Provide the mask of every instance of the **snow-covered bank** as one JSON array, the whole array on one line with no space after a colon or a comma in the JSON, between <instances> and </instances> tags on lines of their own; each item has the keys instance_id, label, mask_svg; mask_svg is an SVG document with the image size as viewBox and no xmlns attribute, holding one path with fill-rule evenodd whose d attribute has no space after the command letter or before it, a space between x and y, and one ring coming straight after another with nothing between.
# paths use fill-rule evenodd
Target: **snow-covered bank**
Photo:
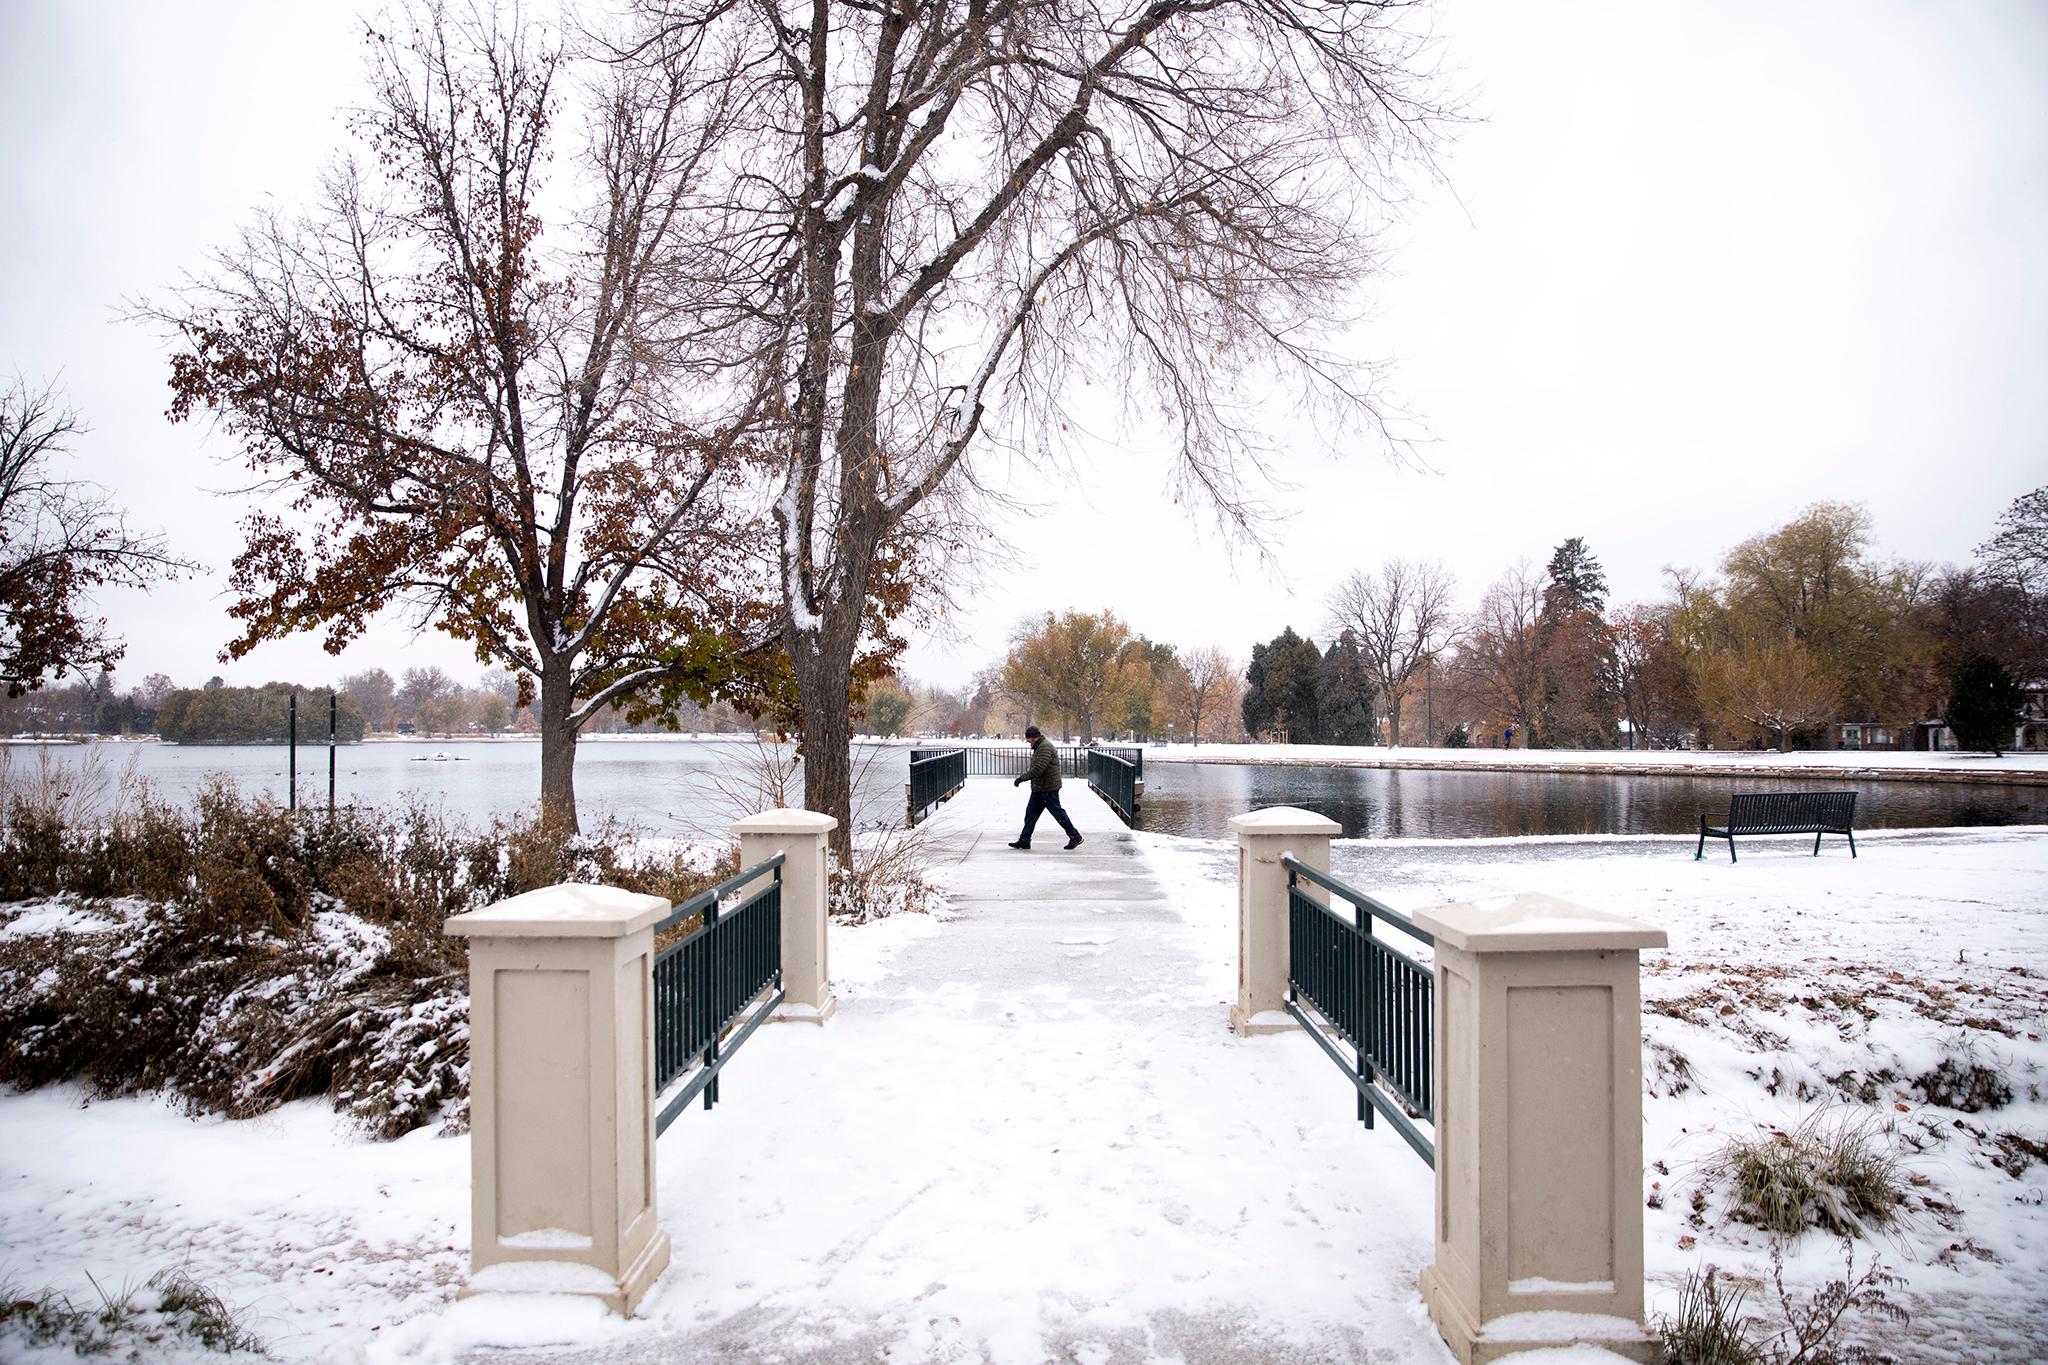
<instances>
[{"instance_id":1,"label":"snow-covered bank","mask_svg":"<svg viewBox=\"0 0 2048 1365\"><path fill-rule=\"evenodd\" d=\"M1541 891L1664 926L1672 947L1645 956L1646 1210L1652 1309L1671 1312L1683 1276L1712 1262L1757 1282L1752 1312L1767 1300L1769 1237L1728 1217L1726 1192L1707 1179L1704 1166L1725 1140L1771 1125L1786 1131L1821 1107L1881 1125L1912 1181L1905 1221L1857 1248L1859 1266L1874 1252L1907 1281L1900 1299L1914 1315L1905 1360L2034 1360L2048 1353L2048 1045L2048 835L2036 830L1885 832L1852 860L1837 841L1813 858L1810 839L1745 840L1740 862L1692 860L1690 841L1651 837L1337 842L1332 854L1335 873L1401 910L1521 891ZM1147 852L1175 886L1175 899L1219 930L1234 923L1235 844L1144 836ZM1787 1252L1787 1282L1808 1289L1842 1272L1841 1244L1816 1230Z\"/></svg>"},{"instance_id":2,"label":"snow-covered bank","mask_svg":"<svg viewBox=\"0 0 2048 1365\"><path fill-rule=\"evenodd\" d=\"M139 1284L167 1265L183 1267L227 1302L272 1355L288 1360L343 1360L402 1320L447 1301L466 1273L469 1217L468 1141L420 1131L393 1142L369 1141L325 1104L306 1100L246 1122L188 1118L176 1105L156 1097L89 1102L75 1086L0 1097L0 1276L26 1292L52 1288L79 1304L98 1305L94 1280L109 1290ZM17 1360L27 1349L17 1336L0 1335L0 1359Z\"/></svg>"},{"instance_id":3,"label":"snow-covered bank","mask_svg":"<svg viewBox=\"0 0 2048 1365\"><path fill-rule=\"evenodd\" d=\"M1753 777L1828 778L2035 785L2048 784L2048 752L2011 752L2001 755L1950 752L1923 753L1856 750L1775 752L1740 750L1677 750L1465 749L1359 746L1248 744L1142 744L1147 763L1202 763L1606 774Z\"/></svg>"}]
</instances>

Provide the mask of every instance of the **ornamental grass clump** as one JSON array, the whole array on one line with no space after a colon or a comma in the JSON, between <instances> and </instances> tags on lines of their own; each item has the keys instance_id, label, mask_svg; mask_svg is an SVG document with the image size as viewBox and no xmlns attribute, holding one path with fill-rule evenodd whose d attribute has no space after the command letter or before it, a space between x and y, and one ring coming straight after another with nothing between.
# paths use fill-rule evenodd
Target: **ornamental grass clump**
<instances>
[{"instance_id":1,"label":"ornamental grass clump","mask_svg":"<svg viewBox=\"0 0 2048 1365\"><path fill-rule=\"evenodd\" d=\"M1709 1183L1729 1186L1732 1217L1784 1237L1796 1237L1812 1226L1849 1238L1893 1223L1906 1199L1906 1177L1896 1157L1892 1155L1884 1128L1875 1116L1818 1109L1790 1128L1766 1126L1754 1134L1732 1137L1704 1164L1703 1173Z\"/></svg>"},{"instance_id":2,"label":"ornamental grass clump","mask_svg":"<svg viewBox=\"0 0 2048 1365\"><path fill-rule=\"evenodd\" d=\"M219 1296L180 1267L158 1270L141 1286L110 1293L92 1281L99 1305L80 1308L65 1296L47 1289L30 1296L14 1284L0 1285L0 1346L14 1334L28 1347L54 1351L65 1348L78 1357L109 1356L133 1361L152 1357L175 1342L222 1354L264 1354L264 1344L242 1324L234 1310Z\"/></svg>"},{"instance_id":3,"label":"ornamental grass clump","mask_svg":"<svg viewBox=\"0 0 2048 1365\"><path fill-rule=\"evenodd\" d=\"M1761 1365L1763 1354L1753 1339L1752 1323L1742 1310L1747 1291L1739 1287L1729 1291L1717 1268L1709 1265L1704 1273L1690 1272L1680 1290L1676 1314L1659 1319L1658 1328L1668 1365Z\"/></svg>"}]
</instances>

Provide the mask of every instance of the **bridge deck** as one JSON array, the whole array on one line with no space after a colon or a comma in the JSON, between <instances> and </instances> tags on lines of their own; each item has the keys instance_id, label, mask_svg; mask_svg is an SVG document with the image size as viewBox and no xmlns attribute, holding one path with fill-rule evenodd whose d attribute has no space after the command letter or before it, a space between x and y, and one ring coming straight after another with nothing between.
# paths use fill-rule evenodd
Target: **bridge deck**
<instances>
[{"instance_id":1,"label":"bridge deck","mask_svg":"<svg viewBox=\"0 0 2048 1365\"><path fill-rule=\"evenodd\" d=\"M909 916L832 933L838 1015L822 1028L787 1024L760 1031L731 1071L718 1109L683 1114L659 1144L660 1201L675 1263L642 1312L665 1324L657 1342L620 1341L608 1359L777 1361L1187 1362L1449 1360L1423 1316L1414 1286L1430 1251L1430 1172L1389 1132L1365 1133L1354 1120L1352 1091L1303 1036L1239 1040L1227 1030L1235 925L1227 890L1209 882L1182 912L1133 833L1081 782L1067 781L1062 798L1087 841L1071 853L1043 822L1031 852L1012 851L1026 795L1003 779L974 779L922 828L956 919Z\"/></svg>"}]
</instances>

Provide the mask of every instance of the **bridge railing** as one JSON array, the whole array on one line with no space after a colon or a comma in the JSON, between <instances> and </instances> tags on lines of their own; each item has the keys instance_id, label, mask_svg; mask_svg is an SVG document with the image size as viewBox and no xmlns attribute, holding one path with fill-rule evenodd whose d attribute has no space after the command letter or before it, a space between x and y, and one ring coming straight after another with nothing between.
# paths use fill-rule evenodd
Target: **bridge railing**
<instances>
[{"instance_id":1,"label":"bridge railing","mask_svg":"<svg viewBox=\"0 0 2048 1365\"><path fill-rule=\"evenodd\" d=\"M1138 781L1139 765L1121 752L1102 748L1088 750L1088 783L1128 825L1135 821L1140 785Z\"/></svg>"},{"instance_id":2,"label":"bridge railing","mask_svg":"<svg viewBox=\"0 0 2048 1365\"><path fill-rule=\"evenodd\" d=\"M1305 1033L1348 1074L1366 1124L1381 1116L1433 1167L1436 1195L1435 1260L1421 1278L1430 1317L1458 1360L1541 1347L1536 1324L1553 1314L1587 1315L1610 1323L1600 1343L1634 1358L1649 1359L1656 1342L1644 1327L1640 950L1666 946L1664 932L1632 919L1541 895L1502 896L1480 905L1447 905L1405 914L1330 873L1331 840L1341 827L1314 812L1282 807L1249 812L1230 821L1239 841L1239 992L1229 1020L1239 1034Z\"/></svg>"},{"instance_id":3,"label":"bridge railing","mask_svg":"<svg viewBox=\"0 0 2048 1365\"><path fill-rule=\"evenodd\" d=\"M1027 745L970 745L913 748L910 755L913 763L926 756L948 752L957 747L965 756L965 776L1015 777L1023 774L1029 765L1031 750ZM1132 765L1139 780L1143 778L1143 750L1134 746L1102 745L1056 745L1063 776L1084 779L1088 776L1089 754L1101 752L1114 754Z\"/></svg>"},{"instance_id":4,"label":"bridge railing","mask_svg":"<svg viewBox=\"0 0 2048 1365\"><path fill-rule=\"evenodd\" d=\"M1434 987L1432 966L1373 933L1375 921L1430 947L1435 937L1373 897L1285 853L1280 861L1288 876L1289 928L1288 1010L1351 1079L1358 1092L1358 1118L1372 1128L1375 1112L1385 1117L1408 1144L1433 1168L1436 1157L1435 1141L1417 1123L1434 1124ZM1315 886L1349 906L1348 914L1309 895L1306 887ZM1334 1031L1355 1053L1348 1059L1326 1034Z\"/></svg>"},{"instance_id":5,"label":"bridge railing","mask_svg":"<svg viewBox=\"0 0 2048 1365\"><path fill-rule=\"evenodd\" d=\"M837 821L805 810L773 810L734 823L744 870L682 903L601 885L567 884L543 888L449 920L445 929L468 940L470 985L471 1292L569 1292L595 1297L620 1314L628 1314L667 1265L671 1251L656 1212L655 1138L693 1097L716 1101L721 1072L756 1028L774 1018L825 1022L836 1011L826 970L827 840ZM680 930L676 941L656 948L656 932Z\"/></svg>"},{"instance_id":6,"label":"bridge railing","mask_svg":"<svg viewBox=\"0 0 2048 1365\"><path fill-rule=\"evenodd\" d=\"M963 748L932 750L914 749L911 756L906 794L908 824L915 825L928 809L948 799L963 787L968 772L967 751Z\"/></svg>"},{"instance_id":7,"label":"bridge railing","mask_svg":"<svg viewBox=\"0 0 2048 1365\"><path fill-rule=\"evenodd\" d=\"M658 1136L699 1093L708 1111L719 1099L719 1073L756 1028L782 1004L782 870L786 855L779 853L682 903L654 927L655 935L697 919L697 926L658 952L652 964L654 1007L654 1089L660 1106L654 1125ZM725 900L763 877L767 882L726 909Z\"/></svg>"}]
</instances>

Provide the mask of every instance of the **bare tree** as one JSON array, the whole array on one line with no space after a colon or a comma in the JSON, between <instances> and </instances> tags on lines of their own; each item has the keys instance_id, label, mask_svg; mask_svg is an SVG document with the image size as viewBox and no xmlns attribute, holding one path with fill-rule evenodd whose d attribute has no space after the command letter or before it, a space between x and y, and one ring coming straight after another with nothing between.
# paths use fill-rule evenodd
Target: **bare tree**
<instances>
[{"instance_id":1,"label":"bare tree","mask_svg":"<svg viewBox=\"0 0 2048 1365\"><path fill-rule=\"evenodd\" d=\"M1987 576L1998 582L2010 583L2031 594L2048 594L2048 485L2018 497L1998 519L1999 531L1978 549Z\"/></svg>"},{"instance_id":2,"label":"bare tree","mask_svg":"<svg viewBox=\"0 0 2048 1365\"><path fill-rule=\"evenodd\" d=\"M1220 645L1212 645L1191 651L1182 661L1184 672L1178 679L1173 700L1179 713L1186 718L1189 737L1197 744L1202 740L1205 719L1211 729L1215 728L1217 716L1233 703L1235 682L1239 676L1238 665Z\"/></svg>"},{"instance_id":3,"label":"bare tree","mask_svg":"<svg viewBox=\"0 0 2048 1365\"><path fill-rule=\"evenodd\" d=\"M1288 380L1298 408L1384 435L1366 369L1327 350L1322 340L1359 314L1356 287L1377 265L1377 229L1407 157L1427 148L1436 118L1400 4L1263 0L927 0L923 3L833 4L826 0L640 0L641 25L627 56L729 72L739 115L704 226L723 256L728 303L702 316L780 423L776 502L783 636L803 714L806 804L839 817L842 859L850 804L847 703L855 660L964 534L933 518L949 496L976 489L975 452L1004 447L1031 456L1061 442L1060 408L1073 377L1113 373L1158 406L1178 440L1177 493L1243 530L1257 519L1252 487L1273 430L1244 395Z\"/></svg>"},{"instance_id":4,"label":"bare tree","mask_svg":"<svg viewBox=\"0 0 2048 1365\"><path fill-rule=\"evenodd\" d=\"M1402 701L1414 681L1450 644L1455 620L1452 606L1453 576L1443 564L1391 558L1375 573L1355 570L1332 591L1326 603L1337 631L1351 631L1368 672L1389 713L1389 742L1399 744Z\"/></svg>"},{"instance_id":5,"label":"bare tree","mask_svg":"<svg viewBox=\"0 0 2048 1365\"><path fill-rule=\"evenodd\" d=\"M90 597L104 587L136 587L196 569L197 565L171 554L162 535L132 529L107 492L91 482L63 477L57 465L86 428L51 386L32 388L18 376L0 396L0 682L10 697L73 673L106 672L124 655L125 647L103 619L91 616Z\"/></svg>"},{"instance_id":6,"label":"bare tree","mask_svg":"<svg viewBox=\"0 0 2048 1365\"><path fill-rule=\"evenodd\" d=\"M339 682L339 691L353 701L365 720L368 729L388 732L395 728L396 718L394 713L397 685L385 669L372 668L344 676Z\"/></svg>"},{"instance_id":7,"label":"bare tree","mask_svg":"<svg viewBox=\"0 0 2048 1365\"><path fill-rule=\"evenodd\" d=\"M1544 650L1541 626L1545 587L1541 575L1524 559L1487 590L1470 621L1458 661L1470 693L1486 710L1490 720L1505 725L1519 725L1531 746L1543 742L1538 726L1542 713L1545 688Z\"/></svg>"},{"instance_id":8,"label":"bare tree","mask_svg":"<svg viewBox=\"0 0 2048 1365\"><path fill-rule=\"evenodd\" d=\"M253 513L232 576L243 633L226 651L238 656L264 640L319 628L337 651L394 601L523 678L523 700L537 694L543 812L573 826L575 740L601 711L627 704L659 715L727 691L766 631L746 610L771 591L742 510L750 410L702 407L709 358L694 305L713 267L692 253L682 234L706 160L722 145L724 101L704 89L702 72L658 60L604 68L590 93L588 139L566 149L554 128L569 86L562 41L514 12L479 6L452 15L426 4L369 33L373 96L352 124L361 156L336 163L304 220L264 214L172 308L145 310L175 333L172 416L210 414L240 446L261 487L286 493L289 511ZM557 209L551 226L541 219L544 192Z\"/></svg>"}]
</instances>

